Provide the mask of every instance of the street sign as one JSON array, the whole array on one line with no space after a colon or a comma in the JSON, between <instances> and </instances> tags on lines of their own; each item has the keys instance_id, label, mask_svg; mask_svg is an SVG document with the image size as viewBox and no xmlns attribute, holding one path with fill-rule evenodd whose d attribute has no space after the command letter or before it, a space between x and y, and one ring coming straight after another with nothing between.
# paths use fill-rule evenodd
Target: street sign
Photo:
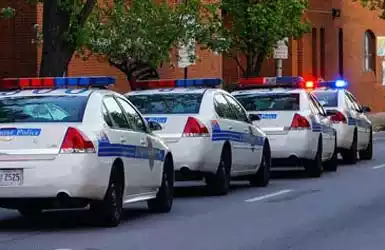
<instances>
[{"instance_id":1,"label":"street sign","mask_svg":"<svg viewBox=\"0 0 385 250\"><path fill-rule=\"evenodd\" d=\"M191 37L185 44L181 43L180 44L178 50L178 67L181 68L186 68L190 66L191 65L195 64L195 60L190 60L195 57L196 51L196 41L193 34L190 33L189 36ZM196 22L194 17L190 15L186 15L184 16L183 17L184 21L184 25L188 27L185 27L189 30L188 26L190 25L194 26Z\"/></svg>"},{"instance_id":2,"label":"street sign","mask_svg":"<svg viewBox=\"0 0 385 250\"><path fill-rule=\"evenodd\" d=\"M278 42L275 49L274 50L274 59L288 59L288 42L288 38L284 38L283 40L278 41Z\"/></svg>"}]
</instances>

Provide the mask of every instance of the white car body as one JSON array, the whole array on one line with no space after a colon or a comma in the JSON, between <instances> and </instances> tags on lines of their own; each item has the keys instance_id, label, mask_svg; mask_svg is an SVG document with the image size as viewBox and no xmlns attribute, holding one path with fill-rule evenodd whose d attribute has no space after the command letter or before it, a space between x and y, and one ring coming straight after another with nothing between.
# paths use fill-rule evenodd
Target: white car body
<instances>
[{"instance_id":1,"label":"white car body","mask_svg":"<svg viewBox=\"0 0 385 250\"><path fill-rule=\"evenodd\" d=\"M356 133L356 146L358 151L361 152L372 146L372 124L364 112L362 107L355 98L348 90L339 88L340 89L324 88L317 88L312 92L320 101L320 102L324 107L327 112L338 111L342 119L333 122L332 126L337 132L337 145L340 153L351 149L353 145L355 135Z\"/></svg>"},{"instance_id":2,"label":"white car body","mask_svg":"<svg viewBox=\"0 0 385 250\"><path fill-rule=\"evenodd\" d=\"M301 165L302 160L312 160L316 156L319 138L322 138L322 162L330 160L335 150L336 140L335 130L331 127L331 123L325 112L316 100L312 100L311 98L315 99L311 94L307 93L304 89L292 88L270 87L272 88L259 88L244 90L237 90L231 93L246 109L251 114L257 114L261 117L261 121L254 121L268 136L271 146L274 169L282 167L290 167L293 165ZM267 106L266 110L258 110L255 105L255 101L253 96L260 96L257 98L269 98L273 96L282 96L285 98L296 98L295 108L285 110L285 108L275 109L273 108L280 105L274 102L266 101ZM299 115L307 120L309 127L297 129L291 126L295 115Z\"/></svg>"},{"instance_id":3,"label":"white car body","mask_svg":"<svg viewBox=\"0 0 385 250\"><path fill-rule=\"evenodd\" d=\"M222 153L227 143L231 148L231 174L233 178L256 174L260 168L264 144L267 140L264 132L250 121L245 110L228 92L214 88L169 88L140 90L127 93L126 97L135 105L148 120L160 122L163 128L155 132L169 145L173 153L177 180L200 180L211 174L217 173ZM174 99L172 108L177 109L178 105L185 105L183 108L192 110L181 113L171 111L166 113L162 107L157 111L156 105L163 105L163 102L149 101L149 98L166 98L173 95L182 95L178 103ZM185 134L184 130L189 118L197 119L208 131L204 134ZM227 110L231 109L229 102L237 107L240 115L236 118L226 114L220 114L219 107L223 107ZM201 98L201 101L194 101L194 98ZM151 112L148 105L152 105Z\"/></svg>"},{"instance_id":4,"label":"white car body","mask_svg":"<svg viewBox=\"0 0 385 250\"><path fill-rule=\"evenodd\" d=\"M72 98L69 102L76 101L77 97L82 98L84 106L74 106L73 109L84 110L84 115L75 122L66 122L66 117L70 115L62 107L49 104L43 107L42 103L36 102L36 108L28 104L21 112L37 116L40 122L18 122L4 123L0 117L0 206L13 209L23 209L20 204L26 201L31 202L40 202L38 206L44 209L56 208L57 204L72 206L70 202L80 201L82 207L90 201L100 201L104 199L109 185L112 167L119 163L124 175L124 184L123 203L127 203L155 199L162 182L162 174L166 157L172 157L170 149L160 138L149 131L122 128L118 128L110 112L115 107L112 103L117 100L126 106L118 106L125 115L135 113L147 128L147 124L138 111L124 96L112 91L95 89L42 89L40 90L21 90L6 92L0 92L0 103L11 103L19 98L30 102L35 98L49 98L61 100ZM74 152L70 150L61 148L68 129L79 132L92 142L93 148L86 152ZM63 117L64 121L48 122L52 117ZM110 124L106 121L103 114L107 114L109 120Z\"/></svg>"}]
</instances>

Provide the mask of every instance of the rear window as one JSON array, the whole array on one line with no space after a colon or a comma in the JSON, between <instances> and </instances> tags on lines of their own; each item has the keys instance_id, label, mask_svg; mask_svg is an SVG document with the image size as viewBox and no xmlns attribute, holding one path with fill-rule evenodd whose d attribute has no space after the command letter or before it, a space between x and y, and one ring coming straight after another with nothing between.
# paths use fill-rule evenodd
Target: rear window
<instances>
[{"instance_id":1,"label":"rear window","mask_svg":"<svg viewBox=\"0 0 385 250\"><path fill-rule=\"evenodd\" d=\"M337 107L338 105L338 93L336 92L313 92L313 95L315 95L319 101L322 106L323 104L323 107Z\"/></svg>"},{"instance_id":2,"label":"rear window","mask_svg":"<svg viewBox=\"0 0 385 250\"><path fill-rule=\"evenodd\" d=\"M141 95L132 95L127 97L139 110L143 114L194 114L199 113L201 103L203 95L202 93L187 93L189 94L181 93L176 93L174 94L163 94Z\"/></svg>"},{"instance_id":3,"label":"rear window","mask_svg":"<svg viewBox=\"0 0 385 250\"><path fill-rule=\"evenodd\" d=\"M273 93L265 94L267 93L262 94L258 93L259 94L249 94L235 95L235 97L244 107L248 111L269 111L267 110L284 111L299 110L300 106L299 99L299 94L295 93Z\"/></svg>"},{"instance_id":4,"label":"rear window","mask_svg":"<svg viewBox=\"0 0 385 250\"><path fill-rule=\"evenodd\" d=\"M22 97L8 97L0 99L0 123L9 123L40 122L82 122L84 112L88 97L86 96L24 96Z\"/></svg>"}]
</instances>

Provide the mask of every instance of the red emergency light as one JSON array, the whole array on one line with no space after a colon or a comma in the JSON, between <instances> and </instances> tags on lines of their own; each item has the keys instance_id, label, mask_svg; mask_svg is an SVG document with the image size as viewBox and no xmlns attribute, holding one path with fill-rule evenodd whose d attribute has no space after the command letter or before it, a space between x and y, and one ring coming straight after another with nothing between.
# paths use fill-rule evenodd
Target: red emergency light
<instances>
[{"instance_id":1,"label":"red emergency light","mask_svg":"<svg viewBox=\"0 0 385 250\"><path fill-rule=\"evenodd\" d=\"M150 89L169 88L173 88L194 87L214 87L218 86L222 83L222 79L218 78L198 78L194 79L169 79L149 80L145 80L137 81L136 84L136 88L144 90L145 89Z\"/></svg>"}]
</instances>

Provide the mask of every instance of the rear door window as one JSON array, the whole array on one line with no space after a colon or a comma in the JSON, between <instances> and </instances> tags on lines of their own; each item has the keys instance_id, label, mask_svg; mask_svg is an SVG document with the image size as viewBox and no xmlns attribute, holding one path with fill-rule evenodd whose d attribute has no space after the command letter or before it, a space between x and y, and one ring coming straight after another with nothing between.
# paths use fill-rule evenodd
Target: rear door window
<instances>
[{"instance_id":1,"label":"rear door window","mask_svg":"<svg viewBox=\"0 0 385 250\"><path fill-rule=\"evenodd\" d=\"M199 113L201 103L203 95L203 93L168 93L166 94L137 95L130 95L126 96L139 111L143 114L195 114Z\"/></svg>"},{"instance_id":2,"label":"rear door window","mask_svg":"<svg viewBox=\"0 0 385 250\"><path fill-rule=\"evenodd\" d=\"M11 97L0 98L0 123L13 123L36 122L52 123L59 122L82 122L85 109L88 100L88 96L69 96L33 96Z\"/></svg>"},{"instance_id":3,"label":"rear door window","mask_svg":"<svg viewBox=\"0 0 385 250\"><path fill-rule=\"evenodd\" d=\"M338 105L338 92L334 92L328 91L330 92L313 92L312 94L316 96L320 103L323 107L337 107Z\"/></svg>"},{"instance_id":4,"label":"rear door window","mask_svg":"<svg viewBox=\"0 0 385 250\"><path fill-rule=\"evenodd\" d=\"M267 111L271 110L278 111L296 111L300 109L300 98L298 93L254 93L250 94L242 94L234 96L242 105L247 111Z\"/></svg>"}]
</instances>

